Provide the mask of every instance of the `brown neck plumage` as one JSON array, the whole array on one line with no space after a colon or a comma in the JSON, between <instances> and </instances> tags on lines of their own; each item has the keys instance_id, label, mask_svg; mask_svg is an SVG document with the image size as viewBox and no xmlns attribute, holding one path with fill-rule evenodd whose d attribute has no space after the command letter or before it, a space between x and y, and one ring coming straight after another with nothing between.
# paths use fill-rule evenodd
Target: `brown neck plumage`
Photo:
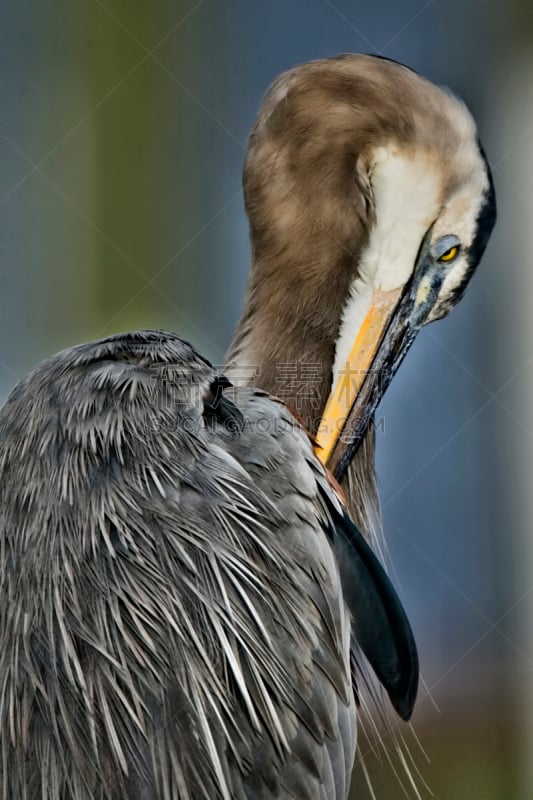
<instances>
[{"instance_id":1,"label":"brown neck plumage","mask_svg":"<svg viewBox=\"0 0 533 800\"><path fill-rule=\"evenodd\" d=\"M244 173L245 202L250 224L253 262L243 314L228 353L229 376L235 383L262 388L292 405L304 419L310 432L315 434L331 389L333 364L342 315L358 272L360 254L364 251L375 219L371 179L373 149L393 137L409 138L411 130L410 121L392 100L388 105L383 92L391 66L385 62L368 67L364 58L334 59L318 68L314 63L283 75L269 90L252 133ZM375 512L374 435L370 430L354 460L347 480L352 515L366 533L374 527L369 518ZM412 79L406 69L406 88Z\"/></svg>"},{"instance_id":2,"label":"brown neck plumage","mask_svg":"<svg viewBox=\"0 0 533 800\"><path fill-rule=\"evenodd\" d=\"M294 408L303 419L310 434L316 433L331 388L336 336L325 333L325 319L322 326L310 323L298 310L298 300L294 297L293 305L287 297L272 297L267 307L271 314L261 313L265 308L265 300L251 279L244 311L228 353L226 374L238 386L249 386L261 389L280 398ZM372 423L352 462L343 482L343 487L347 497L350 514L361 531L376 543L380 525L379 505L374 466L374 427ZM335 318L337 326L342 309L339 305Z\"/></svg>"},{"instance_id":3,"label":"brown neck plumage","mask_svg":"<svg viewBox=\"0 0 533 800\"><path fill-rule=\"evenodd\" d=\"M244 310L227 358L234 364L231 377L238 381L249 372L250 382L289 402L304 417L310 431L315 433L331 388L332 371L342 312L357 272L359 255L366 244L373 217L368 181L361 154L363 144L353 142L353 108L349 97L341 98L333 92L327 75L322 77L322 83L301 81L293 87L290 73L270 90L251 136L244 172L244 189L251 234L253 261ZM328 111L332 96L336 97L337 114L334 119ZM291 90L290 105L280 98L280 93ZM338 131L332 142L332 130Z\"/></svg>"},{"instance_id":4,"label":"brown neck plumage","mask_svg":"<svg viewBox=\"0 0 533 800\"><path fill-rule=\"evenodd\" d=\"M244 310L228 353L228 375L235 384L258 387L288 402L304 419L309 431L315 434L331 389L333 364L342 313L358 268L358 259L367 242L374 211L364 154L367 142L354 136L354 80L345 81L345 96L339 95L339 66L332 62L332 73L316 80L311 67L309 79L294 84L290 73L274 84L266 98L251 137L244 173L245 202L250 224L253 261ZM377 501L374 473L374 429L369 430L345 480L352 515L363 531L370 535L375 528ZM284 101L282 94L291 91L290 104Z\"/></svg>"}]
</instances>

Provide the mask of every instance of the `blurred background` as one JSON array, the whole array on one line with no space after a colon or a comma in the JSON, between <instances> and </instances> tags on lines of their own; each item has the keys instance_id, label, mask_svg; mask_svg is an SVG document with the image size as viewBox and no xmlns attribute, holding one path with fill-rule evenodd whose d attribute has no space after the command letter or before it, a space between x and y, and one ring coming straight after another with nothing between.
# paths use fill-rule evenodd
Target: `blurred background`
<instances>
[{"instance_id":1,"label":"blurred background","mask_svg":"<svg viewBox=\"0 0 533 800\"><path fill-rule=\"evenodd\" d=\"M425 684L413 722L423 753L408 731L415 761L428 786L420 795L448 800L531 800L533 796L533 540L530 521L533 517L533 368L532 364L533 304L533 6L525 0L331 0L272 0L268 4L241 0L89 0L0 3L0 400L38 360L73 343L127 329L152 326L175 329L220 365L241 307L249 263L248 233L241 190L241 170L248 132L265 89L277 74L298 62L348 51L373 52L399 60L463 96L475 115L497 186L500 223L463 302L449 319L428 327L418 339L379 410L378 467L385 526L396 581L417 635ZM374 778L377 798L414 797L411 787L399 783L392 768L362 744L360 754ZM357 798L368 797L359 766L355 780Z\"/></svg>"}]
</instances>

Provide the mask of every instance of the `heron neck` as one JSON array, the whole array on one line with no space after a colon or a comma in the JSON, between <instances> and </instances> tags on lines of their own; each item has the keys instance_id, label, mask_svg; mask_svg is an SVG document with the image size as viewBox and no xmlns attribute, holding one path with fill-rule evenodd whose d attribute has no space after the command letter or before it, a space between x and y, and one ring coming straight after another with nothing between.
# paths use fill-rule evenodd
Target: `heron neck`
<instances>
[{"instance_id":1,"label":"heron neck","mask_svg":"<svg viewBox=\"0 0 533 800\"><path fill-rule=\"evenodd\" d=\"M305 313L298 314L296 305L258 304L258 292L251 281L244 310L228 352L225 373L236 387L244 386L259 388L282 399L293 407L304 420L307 428L313 435L317 431L331 388L335 346L335 337L325 337L324 332L310 324ZM364 534L375 541L380 519L374 464L374 426L371 424L350 466L344 485L348 500L348 508L355 523Z\"/></svg>"},{"instance_id":2,"label":"heron neck","mask_svg":"<svg viewBox=\"0 0 533 800\"><path fill-rule=\"evenodd\" d=\"M316 434L331 388L335 349L346 294L338 290L340 284L330 280L319 285L317 281L288 286L288 278L294 274L294 269L272 270L268 281L268 265L256 263L252 269L243 312L227 355L225 372L235 386L256 387L281 398L299 412L310 432ZM344 483L351 515L360 530L374 540L380 525L374 462L374 427L371 423L351 464ZM345 281L346 270L339 270L340 279ZM316 274L327 274L326 269Z\"/></svg>"},{"instance_id":3,"label":"heron neck","mask_svg":"<svg viewBox=\"0 0 533 800\"><path fill-rule=\"evenodd\" d=\"M226 373L234 385L255 387L274 395L290 405L303 417L309 432L316 433L331 388L333 363L335 354L335 326L330 315L319 314L312 308L306 311L305 298L278 287L272 290L255 281L252 273L244 309L234 337L228 351ZM329 324L322 324L325 318Z\"/></svg>"}]
</instances>

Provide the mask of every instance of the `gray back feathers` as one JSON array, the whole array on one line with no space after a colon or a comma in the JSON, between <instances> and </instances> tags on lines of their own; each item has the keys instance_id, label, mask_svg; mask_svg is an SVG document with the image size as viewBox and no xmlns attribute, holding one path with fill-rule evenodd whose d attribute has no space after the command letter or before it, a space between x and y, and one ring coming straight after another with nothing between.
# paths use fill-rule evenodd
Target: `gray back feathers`
<instances>
[{"instance_id":1,"label":"gray back feathers","mask_svg":"<svg viewBox=\"0 0 533 800\"><path fill-rule=\"evenodd\" d=\"M245 392L224 418L213 369L177 336L160 332L139 332L68 350L44 363L16 387L0 414L0 542L3 571L0 581L0 797L4 800L158 798L345 798L355 746L355 714L349 674L349 621L341 596L336 566L322 528L327 514L318 490L329 492L308 441L285 410L260 393Z\"/></svg>"}]
</instances>

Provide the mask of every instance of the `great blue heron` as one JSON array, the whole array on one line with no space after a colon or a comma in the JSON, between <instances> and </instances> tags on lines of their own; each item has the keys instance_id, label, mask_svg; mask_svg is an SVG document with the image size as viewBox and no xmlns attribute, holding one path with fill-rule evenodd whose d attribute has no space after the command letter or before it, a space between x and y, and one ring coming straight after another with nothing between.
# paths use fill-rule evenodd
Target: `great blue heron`
<instances>
[{"instance_id":1,"label":"great blue heron","mask_svg":"<svg viewBox=\"0 0 533 800\"><path fill-rule=\"evenodd\" d=\"M188 344L169 332L142 331L72 348L41 364L13 390L0 414L0 796L5 800L162 798L166 800L298 798L346 799L356 743L356 646L364 652L401 716L410 717L419 677L415 644L403 609L375 556L344 510L340 493L323 462L343 481L347 469L350 507L361 530L370 532L374 477L371 419L384 390L421 325L447 313L461 295L484 249L495 219L493 184L471 117L462 103L399 64L367 56L344 56L299 66L279 78L268 92L252 135L245 170L246 203L251 225L253 263L245 310L230 350L228 372L238 378L242 367L259 366L255 386L228 396L228 382ZM301 422L277 399L280 364L321 365L317 392L300 399Z\"/></svg>"}]
</instances>

